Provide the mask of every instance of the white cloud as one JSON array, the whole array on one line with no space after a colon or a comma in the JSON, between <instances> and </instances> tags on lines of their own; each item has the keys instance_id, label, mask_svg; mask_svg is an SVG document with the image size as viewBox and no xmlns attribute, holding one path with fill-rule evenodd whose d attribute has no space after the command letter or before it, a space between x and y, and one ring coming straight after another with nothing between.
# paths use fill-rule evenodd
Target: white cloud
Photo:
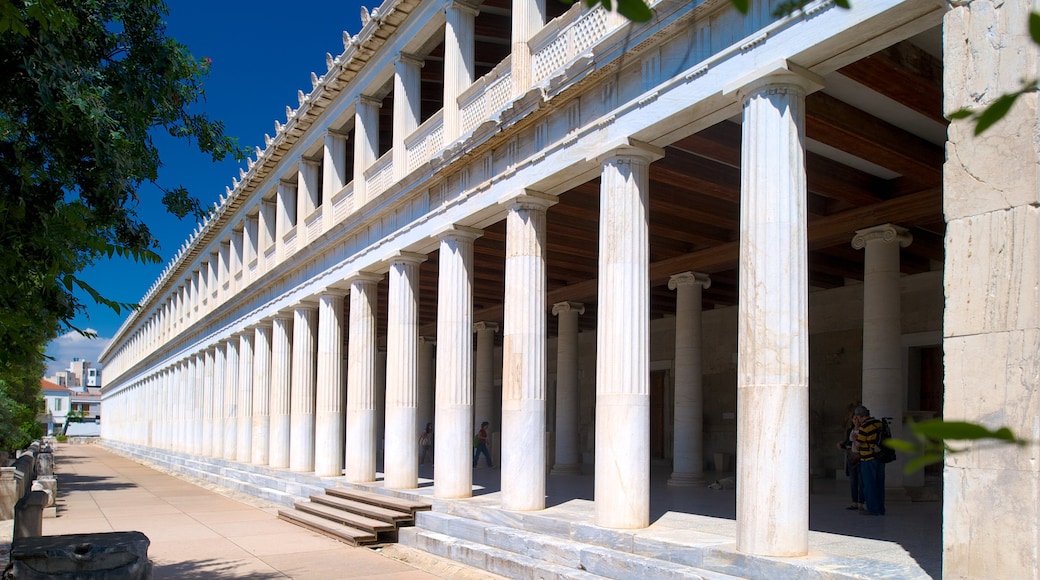
<instances>
[{"instance_id":1,"label":"white cloud","mask_svg":"<svg viewBox=\"0 0 1040 580\"><path fill-rule=\"evenodd\" d=\"M112 339L103 337L87 338L75 331L71 331L53 340L47 345L46 353L54 359L48 361L46 376L53 376L57 371L67 370L74 357L96 363L102 351ZM87 330L93 332L92 328Z\"/></svg>"}]
</instances>

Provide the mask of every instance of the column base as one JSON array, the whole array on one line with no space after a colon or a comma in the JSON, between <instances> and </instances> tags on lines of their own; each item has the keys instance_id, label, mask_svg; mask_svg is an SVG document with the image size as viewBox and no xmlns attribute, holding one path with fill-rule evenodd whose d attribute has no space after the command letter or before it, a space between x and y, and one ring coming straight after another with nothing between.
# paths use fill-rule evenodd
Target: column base
<instances>
[{"instance_id":1,"label":"column base","mask_svg":"<svg viewBox=\"0 0 1040 580\"><path fill-rule=\"evenodd\" d=\"M550 471L550 475L582 475L582 464L555 464Z\"/></svg>"},{"instance_id":2,"label":"column base","mask_svg":"<svg viewBox=\"0 0 1040 580\"><path fill-rule=\"evenodd\" d=\"M678 487L686 487L703 486L707 483L702 474L673 472L667 482L667 485Z\"/></svg>"}]
</instances>

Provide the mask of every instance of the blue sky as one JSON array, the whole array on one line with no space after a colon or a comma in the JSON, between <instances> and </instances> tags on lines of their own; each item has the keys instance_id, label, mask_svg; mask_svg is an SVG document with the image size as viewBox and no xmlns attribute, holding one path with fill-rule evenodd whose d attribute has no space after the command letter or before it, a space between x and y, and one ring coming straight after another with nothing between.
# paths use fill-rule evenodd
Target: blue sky
<instances>
[{"instance_id":1,"label":"blue sky","mask_svg":"<svg viewBox=\"0 0 1040 580\"><path fill-rule=\"evenodd\" d=\"M274 120L285 122L285 105L298 106L297 90L310 91L310 73L325 74L325 52L337 55L343 51L342 32L359 33L361 2L317 0L301 5L290 2L266 0L240 2L189 0L167 0L170 10L167 20L167 34L185 44L197 58L212 58L211 73L205 84L206 100L198 108L226 124L226 131L250 149L263 144L264 133L274 134ZM142 189L137 214L146 222L160 244L161 264L142 264L125 260L103 261L83 273L83 277L106 297L123 302L138 302L197 224L191 217L180 221L163 209L159 191L152 187ZM183 185L206 206L211 206L238 175L238 162L215 163L184 142L161 136L157 140L163 165L158 182L166 187ZM52 356L47 375L67 367L73 356L94 361L128 315L124 312L117 314L84 298L88 310L75 320L76 327L95 330L99 337L90 341L72 332L50 343L47 353ZM381 0L371 0L369 7L377 6Z\"/></svg>"}]
</instances>

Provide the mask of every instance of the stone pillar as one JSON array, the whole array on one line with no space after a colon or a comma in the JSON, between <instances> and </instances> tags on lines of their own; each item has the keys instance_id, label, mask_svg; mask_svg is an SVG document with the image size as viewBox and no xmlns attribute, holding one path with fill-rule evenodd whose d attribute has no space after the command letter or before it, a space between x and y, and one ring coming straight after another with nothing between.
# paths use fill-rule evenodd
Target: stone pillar
<instances>
[{"instance_id":1,"label":"stone pillar","mask_svg":"<svg viewBox=\"0 0 1040 580\"><path fill-rule=\"evenodd\" d=\"M224 406L226 373L226 341L219 341L214 348L214 367L213 374L214 378L212 410L212 439L210 456L216 458L223 457L224 443Z\"/></svg>"},{"instance_id":2,"label":"stone pillar","mask_svg":"<svg viewBox=\"0 0 1040 580\"><path fill-rule=\"evenodd\" d=\"M184 453L198 454L201 449L201 409L197 408L201 398L202 376L202 369L198 362L197 355L191 355L188 359L187 385L185 402L185 440Z\"/></svg>"},{"instance_id":3,"label":"stone pillar","mask_svg":"<svg viewBox=\"0 0 1040 580\"><path fill-rule=\"evenodd\" d=\"M290 416L291 433L290 438L290 470L300 472L314 471L315 406L316 354L315 348L316 328L316 307L308 302L295 306L293 327Z\"/></svg>"},{"instance_id":4,"label":"stone pillar","mask_svg":"<svg viewBox=\"0 0 1040 580\"><path fill-rule=\"evenodd\" d=\"M226 460L235 460L237 452L237 437L238 431L237 426L239 379L239 341L237 335L233 335L227 340L226 371L224 389L224 402L223 425L224 431L223 440L224 444L222 457Z\"/></svg>"},{"instance_id":5,"label":"stone pillar","mask_svg":"<svg viewBox=\"0 0 1040 580\"><path fill-rule=\"evenodd\" d=\"M285 181L279 181L277 188L276 238L276 251L277 259L280 263L286 256L284 237L293 228L296 221L296 184Z\"/></svg>"},{"instance_id":6,"label":"stone pillar","mask_svg":"<svg viewBox=\"0 0 1040 580\"><path fill-rule=\"evenodd\" d=\"M201 455L212 456L213 412L214 370L214 354L212 348L207 348L203 354L203 381L201 431Z\"/></svg>"},{"instance_id":7,"label":"stone pillar","mask_svg":"<svg viewBox=\"0 0 1040 580\"><path fill-rule=\"evenodd\" d=\"M704 462L703 453L703 415L701 313L702 289L710 287L710 278L705 274L686 272L670 277L668 288L676 291L674 408L673 471L667 485L678 486L702 486L705 482L703 475Z\"/></svg>"},{"instance_id":8,"label":"stone pillar","mask_svg":"<svg viewBox=\"0 0 1040 580\"><path fill-rule=\"evenodd\" d=\"M418 390L417 399L417 418L416 425L417 431L425 430L426 424L434 422L434 385L435 381L434 360L435 354L434 349L436 341L431 337L419 337L418 344L417 385Z\"/></svg>"},{"instance_id":9,"label":"stone pillar","mask_svg":"<svg viewBox=\"0 0 1040 580\"><path fill-rule=\"evenodd\" d=\"M528 42L535 34L541 30L545 22L545 0L514 0L512 4L511 61L511 75L513 96L521 96L531 87L533 74L533 59Z\"/></svg>"},{"instance_id":10,"label":"stone pillar","mask_svg":"<svg viewBox=\"0 0 1040 580\"><path fill-rule=\"evenodd\" d=\"M1040 369L1040 261L1040 157L1037 140L1039 95L1032 91L1020 97L1004 118L976 137L972 122L957 119L949 125L943 179L943 210L946 221L944 287L946 300L943 327L944 369L944 418L981 422L991 429L1007 426L1019 437L1035 442L1023 448L975 444L965 453L947 454L943 476L943 575L952 578L1036 578L1040 569L1040 470L1036 447L1040 409L1037 382ZM1021 88L1021 78L1036 78L1040 53L1030 37L1030 12L1038 10L1032 0L953 2L943 18L944 112L947 116L964 106L980 111L1001 95Z\"/></svg>"},{"instance_id":11,"label":"stone pillar","mask_svg":"<svg viewBox=\"0 0 1040 580\"><path fill-rule=\"evenodd\" d=\"M395 181L402 179L408 174L408 155L404 140L418 127L421 116L421 70L424 60L414 55L401 52L395 60L395 76L394 93L392 162Z\"/></svg>"},{"instance_id":12,"label":"stone pillar","mask_svg":"<svg viewBox=\"0 0 1040 580\"><path fill-rule=\"evenodd\" d=\"M465 498L472 496L472 442L473 380L472 376L473 350L472 322L473 314L473 242L483 232L460 226L452 226L440 238L438 292L435 429L436 435L434 450L435 470L434 495L440 498Z\"/></svg>"},{"instance_id":13,"label":"stone pillar","mask_svg":"<svg viewBox=\"0 0 1040 580\"><path fill-rule=\"evenodd\" d=\"M319 162L301 157L298 164L297 201L297 232L298 246L302 245L301 241L306 239L306 221L321 203L318 193L321 176L321 168Z\"/></svg>"},{"instance_id":14,"label":"stone pillar","mask_svg":"<svg viewBox=\"0 0 1040 580\"><path fill-rule=\"evenodd\" d=\"M475 28L475 17L478 12L477 7L461 0L452 0L446 8L446 20L444 54L443 136L446 147L461 135L462 121L458 101L459 95L473 83L475 72L474 40Z\"/></svg>"},{"instance_id":15,"label":"stone pillar","mask_svg":"<svg viewBox=\"0 0 1040 580\"><path fill-rule=\"evenodd\" d=\"M292 320L290 316L279 314L274 317L272 324L272 357L270 415L270 442L269 465L274 468L289 468L290 432L290 407L291 365L292 349L291 344Z\"/></svg>"},{"instance_id":16,"label":"stone pillar","mask_svg":"<svg viewBox=\"0 0 1040 580\"><path fill-rule=\"evenodd\" d=\"M597 353L597 371L595 485L596 522L599 526L622 529L644 528L649 525L649 254L648 221L649 164L664 154L662 150L645 146L621 146L602 158L600 209Z\"/></svg>"},{"instance_id":17,"label":"stone pillar","mask_svg":"<svg viewBox=\"0 0 1040 580\"><path fill-rule=\"evenodd\" d=\"M315 413L315 454L314 467L315 475L326 477L339 477L343 471L344 443L344 404L345 390L343 378L343 302L345 291L338 289L325 289L319 298L318 317L317 370Z\"/></svg>"},{"instance_id":18,"label":"stone pillar","mask_svg":"<svg viewBox=\"0 0 1040 580\"><path fill-rule=\"evenodd\" d=\"M503 509L530 511L545 509L546 443L546 297L545 247L546 209L557 201L555 197L529 193L517 197L510 203L506 224L506 244L503 355L501 490Z\"/></svg>"},{"instance_id":19,"label":"stone pillar","mask_svg":"<svg viewBox=\"0 0 1040 580\"><path fill-rule=\"evenodd\" d=\"M900 249L909 245L913 238L905 228L888 224L857 231L851 243L855 249L864 249L862 383L862 402L876 418L890 418L893 437L902 438L902 420L905 409L905 399L902 363L903 349L901 341ZM886 487L901 488L903 484L902 460L886 471Z\"/></svg>"},{"instance_id":20,"label":"stone pillar","mask_svg":"<svg viewBox=\"0 0 1040 580\"><path fill-rule=\"evenodd\" d=\"M494 335L499 329L499 324L488 322L479 322L473 325L473 329L476 334L476 345L474 381L474 397L473 402L474 410L473 425L475 433L483 421L492 421L494 414Z\"/></svg>"},{"instance_id":21,"label":"stone pillar","mask_svg":"<svg viewBox=\"0 0 1040 580\"><path fill-rule=\"evenodd\" d=\"M737 550L749 554L783 557L806 555L808 547L808 369L808 286L804 103L810 80L785 70L771 71L739 89L743 108L740 264L739 273L737 400Z\"/></svg>"},{"instance_id":22,"label":"stone pillar","mask_svg":"<svg viewBox=\"0 0 1040 580\"><path fill-rule=\"evenodd\" d=\"M323 228L326 232L335 222L335 213L332 209L333 205L332 200L335 195L340 192L349 181L346 174L347 146L347 134L329 129L325 135L325 144L323 152L322 198L323 212Z\"/></svg>"},{"instance_id":23,"label":"stone pillar","mask_svg":"<svg viewBox=\"0 0 1040 580\"><path fill-rule=\"evenodd\" d=\"M272 351L271 338L272 328L270 322L262 322L254 328L254 354L252 396L252 440L250 460L255 465L267 465L269 461L270 427L270 399L272 375Z\"/></svg>"},{"instance_id":24,"label":"stone pillar","mask_svg":"<svg viewBox=\"0 0 1040 580\"><path fill-rule=\"evenodd\" d=\"M239 335L239 389L237 415L237 442L236 461L247 463L251 461L252 449L253 381L254 376L253 345L253 330L248 330Z\"/></svg>"},{"instance_id":25,"label":"stone pillar","mask_svg":"<svg viewBox=\"0 0 1040 580\"><path fill-rule=\"evenodd\" d=\"M349 322L349 365L347 371L347 422L345 475L348 482L368 482L376 480L376 433L375 400L376 330L377 284L381 276L359 274L351 279Z\"/></svg>"},{"instance_id":26,"label":"stone pillar","mask_svg":"<svg viewBox=\"0 0 1040 580\"><path fill-rule=\"evenodd\" d=\"M412 489L418 486L417 402L418 394L417 377L418 357L418 288L419 264L426 259L425 255L400 253L390 259L387 314L386 417L384 462L384 487L392 489Z\"/></svg>"},{"instance_id":27,"label":"stone pillar","mask_svg":"<svg viewBox=\"0 0 1040 580\"><path fill-rule=\"evenodd\" d=\"M575 302L561 302L553 305L552 314L558 317L557 354L557 367L555 451L555 463L552 470L552 474L575 475L581 473L581 461L578 428L580 419L579 410L578 342L579 326L578 317L585 312L584 304Z\"/></svg>"},{"instance_id":28,"label":"stone pillar","mask_svg":"<svg viewBox=\"0 0 1040 580\"><path fill-rule=\"evenodd\" d=\"M353 203L355 209L360 208L368 199L365 172L378 158L379 109L382 101L362 94L355 102L354 149Z\"/></svg>"}]
</instances>

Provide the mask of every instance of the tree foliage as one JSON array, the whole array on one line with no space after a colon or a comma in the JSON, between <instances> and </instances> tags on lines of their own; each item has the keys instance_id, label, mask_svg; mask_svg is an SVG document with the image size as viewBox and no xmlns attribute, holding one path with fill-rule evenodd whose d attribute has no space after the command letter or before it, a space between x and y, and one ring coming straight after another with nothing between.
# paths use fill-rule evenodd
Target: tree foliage
<instances>
[{"instance_id":1,"label":"tree foliage","mask_svg":"<svg viewBox=\"0 0 1040 580\"><path fill-rule=\"evenodd\" d=\"M77 292L119 312L135 306L104 297L79 276L82 269L100 259L121 256L147 262L159 261L155 237L135 212L142 186L156 183L161 162L152 136L158 131L185 138L218 161L230 154L241 160L246 152L224 133L223 125L191 109L204 97L202 83L209 70L209 60L193 58L185 46L166 36L164 19L169 10L161 0L0 0L0 117L0 280L0 344L0 366L42 360L41 345L73 326L72 319L85 308ZM181 217L200 212L200 204L181 187L161 188L167 208Z\"/></svg>"},{"instance_id":2,"label":"tree foliage","mask_svg":"<svg viewBox=\"0 0 1040 580\"><path fill-rule=\"evenodd\" d=\"M0 450L12 451L26 447L32 441L43 436L43 428L37 420L38 416L44 409L44 400L40 387L40 378L45 370L42 360L36 360L22 365L8 364L0 365Z\"/></svg>"}]
</instances>

